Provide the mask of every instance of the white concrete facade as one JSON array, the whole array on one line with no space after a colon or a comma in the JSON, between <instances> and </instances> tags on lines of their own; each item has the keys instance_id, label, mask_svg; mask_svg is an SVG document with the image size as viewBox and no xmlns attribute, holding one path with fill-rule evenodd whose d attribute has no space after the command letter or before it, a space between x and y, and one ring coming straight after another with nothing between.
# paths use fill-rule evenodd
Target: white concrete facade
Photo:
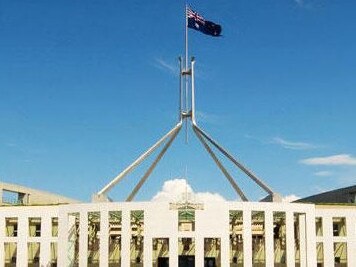
<instances>
[{"instance_id":1,"label":"white concrete facade","mask_svg":"<svg viewBox=\"0 0 356 267\"><path fill-rule=\"evenodd\" d=\"M111 203L92 203L49 206L16 206L0 208L0 229L5 229L6 218L17 218L18 222L17 236L7 236L4 230L0 230L0 267L5 265L4 243L17 243L16 266L27 266L27 247L29 242L40 242L40 249L39 266L50 266L51 256L50 247L51 243L58 243L58 253L57 266L71 266L68 260L69 244L68 230L73 222L68 214L79 213L79 267L87 266L88 230L88 212L100 212L100 266L108 267L109 251L109 212L116 211L121 211L121 223L122 227L121 236L121 266L125 267L130 266L130 247L131 237L130 212L136 210L144 210L144 233L143 266L152 266L152 239L157 238L169 238L169 266L178 266L178 238L194 238L195 244L195 266L204 266L204 238L220 238L221 266L231 266L230 251L230 238L229 215L231 210L243 211L243 241L244 267L252 267L252 238L251 215L253 211L262 211L264 215L265 266L274 266L273 216L274 212L281 212L285 214L286 222L286 266L295 266L295 228L294 221L295 216L303 217L300 224L300 234L305 237L300 239L300 266L317 266L316 243L323 242L324 252L324 266L329 267L334 266L334 242L342 242L347 244L347 266L356 266L356 206L316 206L312 204L244 202L225 202L205 203L202 210L195 210L195 231L178 231L178 211L171 208L169 203L153 202L115 202ZM345 236L333 236L333 221L334 217L345 218L347 232ZM29 237L29 218L41 218L41 235L36 237ZM323 236L316 236L315 217L322 217ZM58 218L58 236L52 236L52 218Z\"/></svg>"},{"instance_id":2,"label":"white concrete facade","mask_svg":"<svg viewBox=\"0 0 356 267\"><path fill-rule=\"evenodd\" d=\"M352 267L356 265L356 206L327 206L320 205L316 210L315 216L322 218L322 236L316 236L316 242L322 243L324 247L324 256L325 266L336 266L333 255L334 255L334 244L339 242L346 243L347 249L347 256L348 266ZM333 232L333 218L345 218L346 226L346 231L345 236L336 236Z\"/></svg>"}]
</instances>

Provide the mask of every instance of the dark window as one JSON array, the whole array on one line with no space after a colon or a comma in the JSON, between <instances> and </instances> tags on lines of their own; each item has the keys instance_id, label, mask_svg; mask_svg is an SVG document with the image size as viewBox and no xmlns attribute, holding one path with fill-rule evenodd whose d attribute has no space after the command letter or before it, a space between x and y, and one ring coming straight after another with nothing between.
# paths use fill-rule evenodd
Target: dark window
<instances>
[{"instance_id":1,"label":"dark window","mask_svg":"<svg viewBox=\"0 0 356 267\"><path fill-rule=\"evenodd\" d=\"M17 222L15 225L14 223L14 227L13 236L16 237L17 237L18 231L18 227Z\"/></svg>"},{"instance_id":2,"label":"dark window","mask_svg":"<svg viewBox=\"0 0 356 267\"><path fill-rule=\"evenodd\" d=\"M169 267L169 258L167 257L158 257L158 267Z\"/></svg>"},{"instance_id":3,"label":"dark window","mask_svg":"<svg viewBox=\"0 0 356 267\"><path fill-rule=\"evenodd\" d=\"M40 224L36 224L35 228L36 228L35 232L35 236L38 237L42 236L41 235L41 225Z\"/></svg>"},{"instance_id":4,"label":"dark window","mask_svg":"<svg viewBox=\"0 0 356 267\"><path fill-rule=\"evenodd\" d=\"M337 223L333 223L333 236L339 236L339 225Z\"/></svg>"}]
</instances>

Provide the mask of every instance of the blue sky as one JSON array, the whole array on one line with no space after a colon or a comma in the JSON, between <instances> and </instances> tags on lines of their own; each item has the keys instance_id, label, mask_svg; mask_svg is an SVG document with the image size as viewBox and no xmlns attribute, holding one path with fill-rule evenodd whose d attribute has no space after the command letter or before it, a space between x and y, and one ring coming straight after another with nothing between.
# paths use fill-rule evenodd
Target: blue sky
<instances>
[{"instance_id":1,"label":"blue sky","mask_svg":"<svg viewBox=\"0 0 356 267\"><path fill-rule=\"evenodd\" d=\"M82 200L89 200L92 194L99 190L176 123L178 92L177 57L184 54L184 1L35 1L0 0L0 175L2 181L20 184L58 193ZM306 0L252 0L223 1L190 1L191 7L207 18L223 26L223 38L213 38L197 32L189 31L190 51L196 58L196 84L198 123L209 133L275 190L284 195L304 196L356 183L356 89L356 33L355 1ZM138 201L151 199L161 188L165 180L185 176L194 190L201 192L216 192L228 199L236 199L235 194L196 138L189 132L189 145L184 144L183 131L137 197ZM147 167L147 162L117 185L108 195L117 200L124 200ZM240 172L227 162L223 161L250 198L259 199L264 194Z\"/></svg>"}]
</instances>

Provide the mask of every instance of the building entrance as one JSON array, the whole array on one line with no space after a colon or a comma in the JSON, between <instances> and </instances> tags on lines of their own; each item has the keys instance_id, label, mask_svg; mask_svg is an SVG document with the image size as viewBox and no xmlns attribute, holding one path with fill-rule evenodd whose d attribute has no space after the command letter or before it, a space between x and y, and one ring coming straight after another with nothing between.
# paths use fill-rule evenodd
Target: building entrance
<instances>
[{"instance_id":1,"label":"building entrance","mask_svg":"<svg viewBox=\"0 0 356 267\"><path fill-rule=\"evenodd\" d=\"M215 257L205 257L204 260L204 267L216 267L216 264Z\"/></svg>"},{"instance_id":2,"label":"building entrance","mask_svg":"<svg viewBox=\"0 0 356 267\"><path fill-rule=\"evenodd\" d=\"M179 262L178 266L181 267L195 267L195 256L181 255L179 257Z\"/></svg>"},{"instance_id":3,"label":"building entrance","mask_svg":"<svg viewBox=\"0 0 356 267\"><path fill-rule=\"evenodd\" d=\"M167 257L158 257L157 263L159 264L156 266L161 267L169 267L169 258Z\"/></svg>"}]
</instances>

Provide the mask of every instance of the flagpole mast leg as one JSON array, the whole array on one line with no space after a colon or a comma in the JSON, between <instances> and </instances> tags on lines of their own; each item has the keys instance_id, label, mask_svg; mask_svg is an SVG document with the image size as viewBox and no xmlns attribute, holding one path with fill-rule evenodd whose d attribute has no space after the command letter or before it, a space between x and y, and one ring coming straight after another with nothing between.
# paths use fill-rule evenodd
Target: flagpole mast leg
<instances>
[{"instance_id":1,"label":"flagpole mast leg","mask_svg":"<svg viewBox=\"0 0 356 267\"><path fill-rule=\"evenodd\" d=\"M196 125L193 125L193 128L196 130L203 136L215 147L228 159L237 167L242 171L259 186L266 192L270 195L272 196L276 194L276 193L272 192L274 191L269 187L259 178L233 157L230 153L221 146L207 134L201 129Z\"/></svg>"},{"instance_id":2,"label":"flagpole mast leg","mask_svg":"<svg viewBox=\"0 0 356 267\"><path fill-rule=\"evenodd\" d=\"M179 121L182 121L182 115L183 101L182 80L182 58L183 57L179 56L179 68L180 72L179 79L179 115L178 117Z\"/></svg>"},{"instance_id":3,"label":"flagpole mast leg","mask_svg":"<svg viewBox=\"0 0 356 267\"><path fill-rule=\"evenodd\" d=\"M191 62L191 119L193 124L196 124L195 119L195 88L194 71L195 59L196 58L192 57Z\"/></svg>"},{"instance_id":4,"label":"flagpole mast leg","mask_svg":"<svg viewBox=\"0 0 356 267\"><path fill-rule=\"evenodd\" d=\"M126 202L128 202L132 201L142 186L146 181L149 176L150 176L156 166L162 158L174 140L179 132L181 128L177 128L175 133L171 136L169 140L165 145L154 161L135 187L131 193L126 200Z\"/></svg>"},{"instance_id":5,"label":"flagpole mast leg","mask_svg":"<svg viewBox=\"0 0 356 267\"><path fill-rule=\"evenodd\" d=\"M234 180L233 178L222 164L220 161L209 146L195 127L193 127L193 129L196 135L207 151L214 161L218 167L223 173L237 194L238 194L242 201L248 201L248 200L244 193Z\"/></svg>"},{"instance_id":6,"label":"flagpole mast leg","mask_svg":"<svg viewBox=\"0 0 356 267\"><path fill-rule=\"evenodd\" d=\"M128 174L134 169L151 154L167 139L173 135L177 130L181 128L182 123L181 121L165 135L158 141L145 152L142 154L132 163L109 183L102 189L96 194L96 199L100 200L101 199L105 199L105 197L106 193L110 190ZM104 198L100 198L103 197L104 195Z\"/></svg>"}]
</instances>

